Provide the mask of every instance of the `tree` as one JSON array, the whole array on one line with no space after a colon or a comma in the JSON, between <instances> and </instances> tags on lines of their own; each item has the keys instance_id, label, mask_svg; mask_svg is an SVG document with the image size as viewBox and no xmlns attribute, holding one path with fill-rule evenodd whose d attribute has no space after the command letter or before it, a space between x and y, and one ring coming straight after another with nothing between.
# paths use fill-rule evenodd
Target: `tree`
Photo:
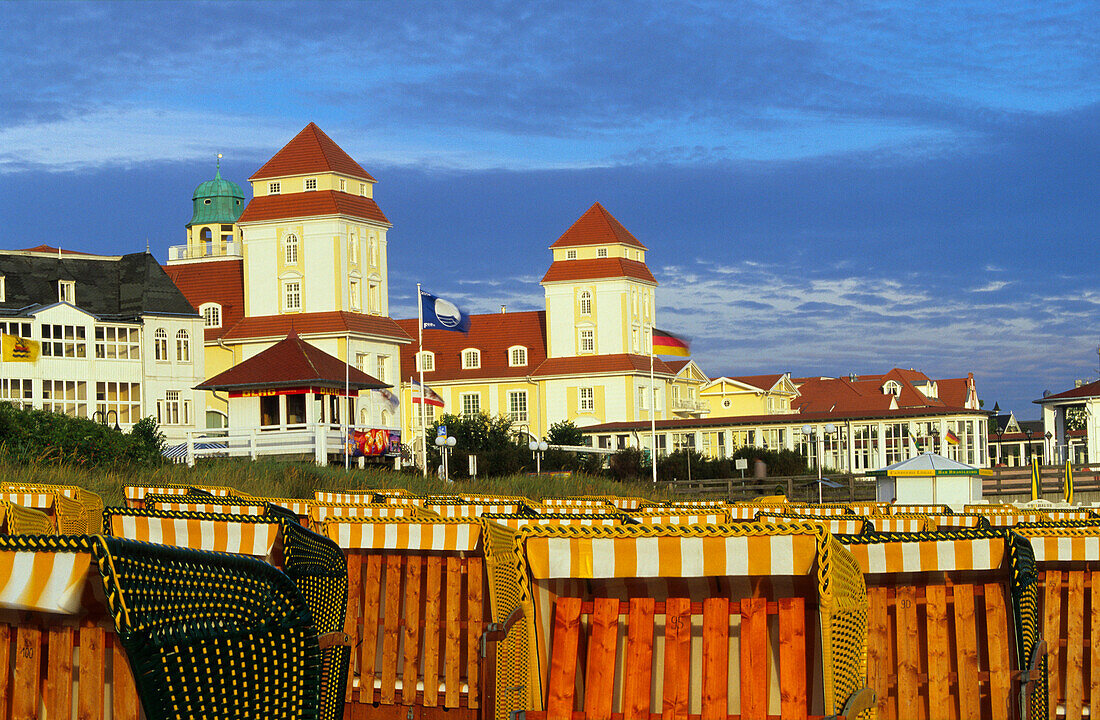
<instances>
[{"instance_id":1,"label":"tree","mask_svg":"<svg viewBox=\"0 0 1100 720\"><path fill-rule=\"evenodd\" d=\"M432 468L440 463L439 450L433 445L439 426L446 426L447 435L456 439L456 444L451 454L450 469L452 477L464 477L468 475L468 455L476 455L478 459L478 473L482 475L505 475L522 471L526 463L530 462L529 451L525 443L521 446L513 442L512 421L505 415L493 417L483 412L476 415L466 416L447 414L441 416L428 432L429 444L429 463Z\"/></svg>"},{"instance_id":2,"label":"tree","mask_svg":"<svg viewBox=\"0 0 1100 720\"><path fill-rule=\"evenodd\" d=\"M584 438L581 430L571 420L562 420L551 425L547 434L547 440L550 444L561 445L578 446L584 444Z\"/></svg>"},{"instance_id":3,"label":"tree","mask_svg":"<svg viewBox=\"0 0 1100 720\"><path fill-rule=\"evenodd\" d=\"M1086 427L1087 417L1084 406L1072 406L1066 408L1065 415L1065 425L1067 431L1072 431L1081 430Z\"/></svg>"}]
</instances>

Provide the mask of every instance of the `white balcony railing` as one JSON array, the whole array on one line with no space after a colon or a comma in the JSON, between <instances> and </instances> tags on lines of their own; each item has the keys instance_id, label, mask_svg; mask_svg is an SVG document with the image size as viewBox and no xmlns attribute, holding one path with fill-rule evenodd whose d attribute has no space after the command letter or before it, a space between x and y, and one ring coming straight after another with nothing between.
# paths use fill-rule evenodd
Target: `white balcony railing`
<instances>
[{"instance_id":1,"label":"white balcony railing","mask_svg":"<svg viewBox=\"0 0 1100 720\"><path fill-rule=\"evenodd\" d=\"M672 411L685 412L709 412L709 404L705 401L681 398L673 398L670 403Z\"/></svg>"},{"instance_id":2,"label":"white balcony railing","mask_svg":"<svg viewBox=\"0 0 1100 720\"><path fill-rule=\"evenodd\" d=\"M206 242L194 246L182 245L169 246L169 262L219 257L243 257L243 251L241 242L232 241L227 243L215 242Z\"/></svg>"},{"instance_id":3,"label":"white balcony railing","mask_svg":"<svg viewBox=\"0 0 1100 720\"><path fill-rule=\"evenodd\" d=\"M305 456L312 455L317 465L324 465L329 455L344 454L348 430L371 430L377 427L361 426L345 427L324 423L305 425L289 425L285 430L278 426L189 432L181 456L191 466L198 457L247 457L254 460L262 456L294 455ZM397 430L397 428L380 428L384 430Z\"/></svg>"}]
</instances>

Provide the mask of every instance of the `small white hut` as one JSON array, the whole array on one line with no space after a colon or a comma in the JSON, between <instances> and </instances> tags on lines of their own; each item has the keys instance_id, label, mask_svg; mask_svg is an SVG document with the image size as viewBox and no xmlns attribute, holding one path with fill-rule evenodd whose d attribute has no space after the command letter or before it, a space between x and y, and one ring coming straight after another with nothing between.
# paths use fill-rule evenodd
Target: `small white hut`
<instances>
[{"instance_id":1,"label":"small white hut","mask_svg":"<svg viewBox=\"0 0 1100 720\"><path fill-rule=\"evenodd\" d=\"M981 503L982 493L982 475L990 472L929 452L917 456L869 473L878 478L876 496L877 501L904 504L926 505L945 504L957 512L962 512L967 504Z\"/></svg>"}]
</instances>

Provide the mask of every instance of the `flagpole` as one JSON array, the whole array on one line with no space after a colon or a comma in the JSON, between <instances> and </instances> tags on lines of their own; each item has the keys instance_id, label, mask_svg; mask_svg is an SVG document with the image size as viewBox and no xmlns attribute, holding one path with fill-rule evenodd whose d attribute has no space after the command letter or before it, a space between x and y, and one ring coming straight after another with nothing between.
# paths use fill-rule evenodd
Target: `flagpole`
<instances>
[{"instance_id":1,"label":"flagpole","mask_svg":"<svg viewBox=\"0 0 1100 720\"><path fill-rule=\"evenodd\" d=\"M423 477L427 478L427 445L425 419L425 406L426 402L424 382L423 357L423 312L421 290L421 285L418 281L417 286L418 330L418 341L419 345L416 364L419 369L420 390L421 396L420 411L420 427L422 435L422 467Z\"/></svg>"},{"instance_id":2,"label":"flagpole","mask_svg":"<svg viewBox=\"0 0 1100 720\"><path fill-rule=\"evenodd\" d=\"M350 343L350 334L346 336L346 345L345 352L346 356L345 369L345 410L347 414L351 415L350 386L350 356L351 352ZM349 451L348 444L351 418L345 418L345 428L343 441L344 447L344 461L345 473L349 468Z\"/></svg>"},{"instance_id":3,"label":"flagpole","mask_svg":"<svg viewBox=\"0 0 1100 720\"><path fill-rule=\"evenodd\" d=\"M650 361L650 402L651 406L650 410L651 420L651 457L652 481L655 485L657 481L656 454L657 450L655 438L655 415L656 407L654 372L654 350L653 346L652 329L651 332Z\"/></svg>"}]
</instances>

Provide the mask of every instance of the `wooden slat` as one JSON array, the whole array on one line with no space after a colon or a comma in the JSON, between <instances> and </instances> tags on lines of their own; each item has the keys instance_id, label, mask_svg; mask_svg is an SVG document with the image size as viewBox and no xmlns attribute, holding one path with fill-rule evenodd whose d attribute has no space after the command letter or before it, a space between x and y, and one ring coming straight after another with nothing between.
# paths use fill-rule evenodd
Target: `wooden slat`
<instances>
[{"instance_id":1,"label":"wooden slat","mask_svg":"<svg viewBox=\"0 0 1100 720\"><path fill-rule=\"evenodd\" d=\"M444 663L445 679L445 707L458 707L460 699L461 637L461 572L460 559L455 556L447 556L446 596L446 631Z\"/></svg>"},{"instance_id":2,"label":"wooden slat","mask_svg":"<svg viewBox=\"0 0 1100 720\"><path fill-rule=\"evenodd\" d=\"M805 603L803 598L780 598L778 602L779 608L780 668L780 697L782 718L804 718L807 714L807 689Z\"/></svg>"},{"instance_id":3,"label":"wooden slat","mask_svg":"<svg viewBox=\"0 0 1100 720\"><path fill-rule=\"evenodd\" d=\"M483 585L484 575L482 558L469 556L466 560L467 596L467 659L468 707L478 708L479 650L483 618Z\"/></svg>"},{"instance_id":4,"label":"wooden slat","mask_svg":"<svg viewBox=\"0 0 1100 720\"><path fill-rule=\"evenodd\" d=\"M877 705L878 717L884 720L891 720L895 717L889 695L888 648L891 643L889 629L887 589L879 586L867 586L868 604L867 651L867 662L868 682L875 694Z\"/></svg>"},{"instance_id":5,"label":"wooden slat","mask_svg":"<svg viewBox=\"0 0 1100 720\"><path fill-rule=\"evenodd\" d=\"M713 597L703 600L702 663L702 720L726 720L728 714L728 687L730 615L728 598L720 597Z\"/></svg>"},{"instance_id":6,"label":"wooden slat","mask_svg":"<svg viewBox=\"0 0 1100 720\"><path fill-rule=\"evenodd\" d=\"M405 586L404 645L404 663L402 671L402 705L413 705L416 701L420 654L419 649L420 619L421 557L411 555L407 560Z\"/></svg>"},{"instance_id":7,"label":"wooden slat","mask_svg":"<svg viewBox=\"0 0 1100 720\"><path fill-rule=\"evenodd\" d=\"M113 688L113 713L112 720L138 720L140 707L136 689L135 680L126 653L117 636L110 634L111 645ZM67 717L66 714L59 717Z\"/></svg>"},{"instance_id":8,"label":"wooden slat","mask_svg":"<svg viewBox=\"0 0 1100 720\"><path fill-rule=\"evenodd\" d=\"M16 633L14 672L11 697L12 705L12 717L18 720L28 720L37 717L40 692L40 679L41 655L40 644L41 632L36 628L25 626L17 626Z\"/></svg>"},{"instance_id":9,"label":"wooden slat","mask_svg":"<svg viewBox=\"0 0 1100 720\"><path fill-rule=\"evenodd\" d=\"M895 599L897 663L897 676L898 718L918 718L920 701L918 694L918 677L920 670L919 643L916 597L914 587L902 585L896 588Z\"/></svg>"},{"instance_id":10,"label":"wooden slat","mask_svg":"<svg viewBox=\"0 0 1100 720\"><path fill-rule=\"evenodd\" d=\"M984 598L986 617L986 639L989 679L989 693L991 705L991 717L995 720L1007 720L1011 709L1011 678L1010 629L1003 586L997 583L987 583L984 588Z\"/></svg>"},{"instance_id":11,"label":"wooden slat","mask_svg":"<svg viewBox=\"0 0 1100 720\"><path fill-rule=\"evenodd\" d=\"M105 632L103 628L93 626L79 628L79 674L77 706L77 717L81 720L94 720L103 717L103 708L105 652Z\"/></svg>"},{"instance_id":12,"label":"wooden slat","mask_svg":"<svg viewBox=\"0 0 1100 720\"><path fill-rule=\"evenodd\" d=\"M553 648L548 679L547 720L571 720L573 711L578 657L577 652L579 639L581 602L579 598L562 597L556 601L551 640Z\"/></svg>"},{"instance_id":13,"label":"wooden slat","mask_svg":"<svg viewBox=\"0 0 1100 720\"><path fill-rule=\"evenodd\" d=\"M347 553L346 561L348 584L348 595L344 631L350 639L352 648L357 648L362 638L359 623L360 598L362 593L361 578L362 554L353 551ZM351 702L353 698L353 683L358 663L358 657L352 657L349 663L348 674L345 691L345 702Z\"/></svg>"},{"instance_id":14,"label":"wooden slat","mask_svg":"<svg viewBox=\"0 0 1100 720\"><path fill-rule=\"evenodd\" d=\"M1060 681L1059 665L1061 652L1059 640L1061 636L1061 571L1048 569L1044 574L1045 580L1042 611L1043 621L1043 637L1047 639L1048 661L1047 665L1048 679L1048 719L1053 720L1057 717L1057 706L1065 699L1064 689Z\"/></svg>"},{"instance_id":15,"label":"wooden slat","mask_svg":"<svg viewBox=\"0 0 1100 720\"><path fill-rule=\"evenodd\" d=\"M374 703L374 685L376 665L378 623L381 600L381 556L377 554L368 554L363 563L365 571L362 587L364 591L363 610L361 625L360 661L359 668L360 684L359 703Z\"/></svg>"},{"instance_id":16,"label":"wooden slat","mask_svg":"<svg viewBox=\"0 0 1100 720\"><path fill-rule=\"evenodd\" d=\"M959 710L959 718L977 718L981 716L980 707L980 693L978 660L974 606L974 585L960 584L953 587L956 640L956 658L958 678Z\"/></svg>"},{"instance_id":17,"label":"wooden slat","mask_svg":"<svg viewBox=\"0 0 1100 720\"><path fill-rule=\"evenodd\" d=\"M1085 571L1081 570L1068 571L1067 620L1067 637L1065 674L1066 696L1066 717L1081 717L1084 703L1084 579Z\"/></svg>"},{"instance_id":18,"label":"wooden slat","mask_svg":"<svg viewBox=\"0 0 1100 720\"><path fill-rule=\"evenodd\" d=\"M634 598L629 601L626 655L625 657L622 700L624 720L649 720L652 695L651 683L653 658L654 598Z\"/></svg>"},{"instance_id":19,"label":"wooden slat","mask_svg":"<svg viewBox=\"0 0 1100 720\"><path fill-rule=\"evenodd\" d=\"M396 554L386 555L386 579L383 621L383 640L380 697L381 704L393 704L396 696L396 682L398 658L399 629L401 606L401 557Z\"/></svg>"},{"instance_id":20,"label":"wooden slat","mask_svg":"<svg viewBox=\"0 0 1100 720\"><path fill-rule=\"evenodd\" d=\"M441 565L442 557L435 555L429 555L426 561L424 641L424 686L423 701L425 706L434 707L438 704L439 684L440 637Z\"/></svg>"},{"instance_id":21,"label":"wooden slat","mask_svg":"<svg viewBox=\"0 0 1100 720\"><path fill-rule=\"evenodd\" d=\"M9 668L11 633L10 627L5 623L0 622L0 720L10 720L10 715L8 712L8 700Z\"/></svg>"},{"instance_id":22,"label":"wooden slat","mask_svg":"<svg viewBox=\"0 0 1100 720\"><path fill-rule=\"evenodd\" d=\"M71 715L72 705L73 659L74 629L70 626L52 626L47 631L47 675L45 687L45 707L49 718L67 718ZM6 674L6 665L3 672Z\"/></svg>"},{"instance_id":23,"label":"wooden slat","mask_svg":"<svg viewBox=\"0 0 1100 720\"><path fill-rule=\"evenodd\" d=\"M1089 578L1091 591L1089 632L1090 640L1090 659L1089 696L1088 700L1090 709L1097 708L1097 712L1100 713L1100 571L1090 571Z\"/></svg>"},{"instance_id":24,"label":"wooden slat","mask_svg":"<svg viewBox=\"0 0 1100 720\"><path fill-rule=\"evenodd\" d=\"M668 598L665 603L665 662L663 682L664 692L662 711L663 720L686 719L689 711L688 692L690 675L691 605L689 598Z\"/></svg>"},{"instance_id":25,"label":"wooden slat","mask_svg":"<svg viewBox=\"0 0 1100 720\"><path fill-rule=\"evenodd\" d=\"M741 599L740 673L741 679L741 720L761 720L767 717L768 691L768 656L767 605L766 598Z\"/></svg>"},{"instance_id":26,"label":"wooden slat","mask_svg":"<svg viewBox=\"0 0 1100 720\"><path fill-rule=\"evenodd\" d=\"M931 584L926 587L926 628L927 646L928 704L934 715L938 708L944 711L951 705L948 676L950 668L946 592L944 585Z\"/></svg>"},{"instance_id":27,"label":"wooden slat","mask_svg":"<svg viewBox=\"0 0 1100 720\"><path fill-rule=\"evenodd\" d=\"M585 678L584 709L586 720L610 720L614 690L614 678L618 633L619 600L615 599L597 598L593 601L594 608L589 621L589 638L586 663Z\"/></svg>"}]
</instances>

